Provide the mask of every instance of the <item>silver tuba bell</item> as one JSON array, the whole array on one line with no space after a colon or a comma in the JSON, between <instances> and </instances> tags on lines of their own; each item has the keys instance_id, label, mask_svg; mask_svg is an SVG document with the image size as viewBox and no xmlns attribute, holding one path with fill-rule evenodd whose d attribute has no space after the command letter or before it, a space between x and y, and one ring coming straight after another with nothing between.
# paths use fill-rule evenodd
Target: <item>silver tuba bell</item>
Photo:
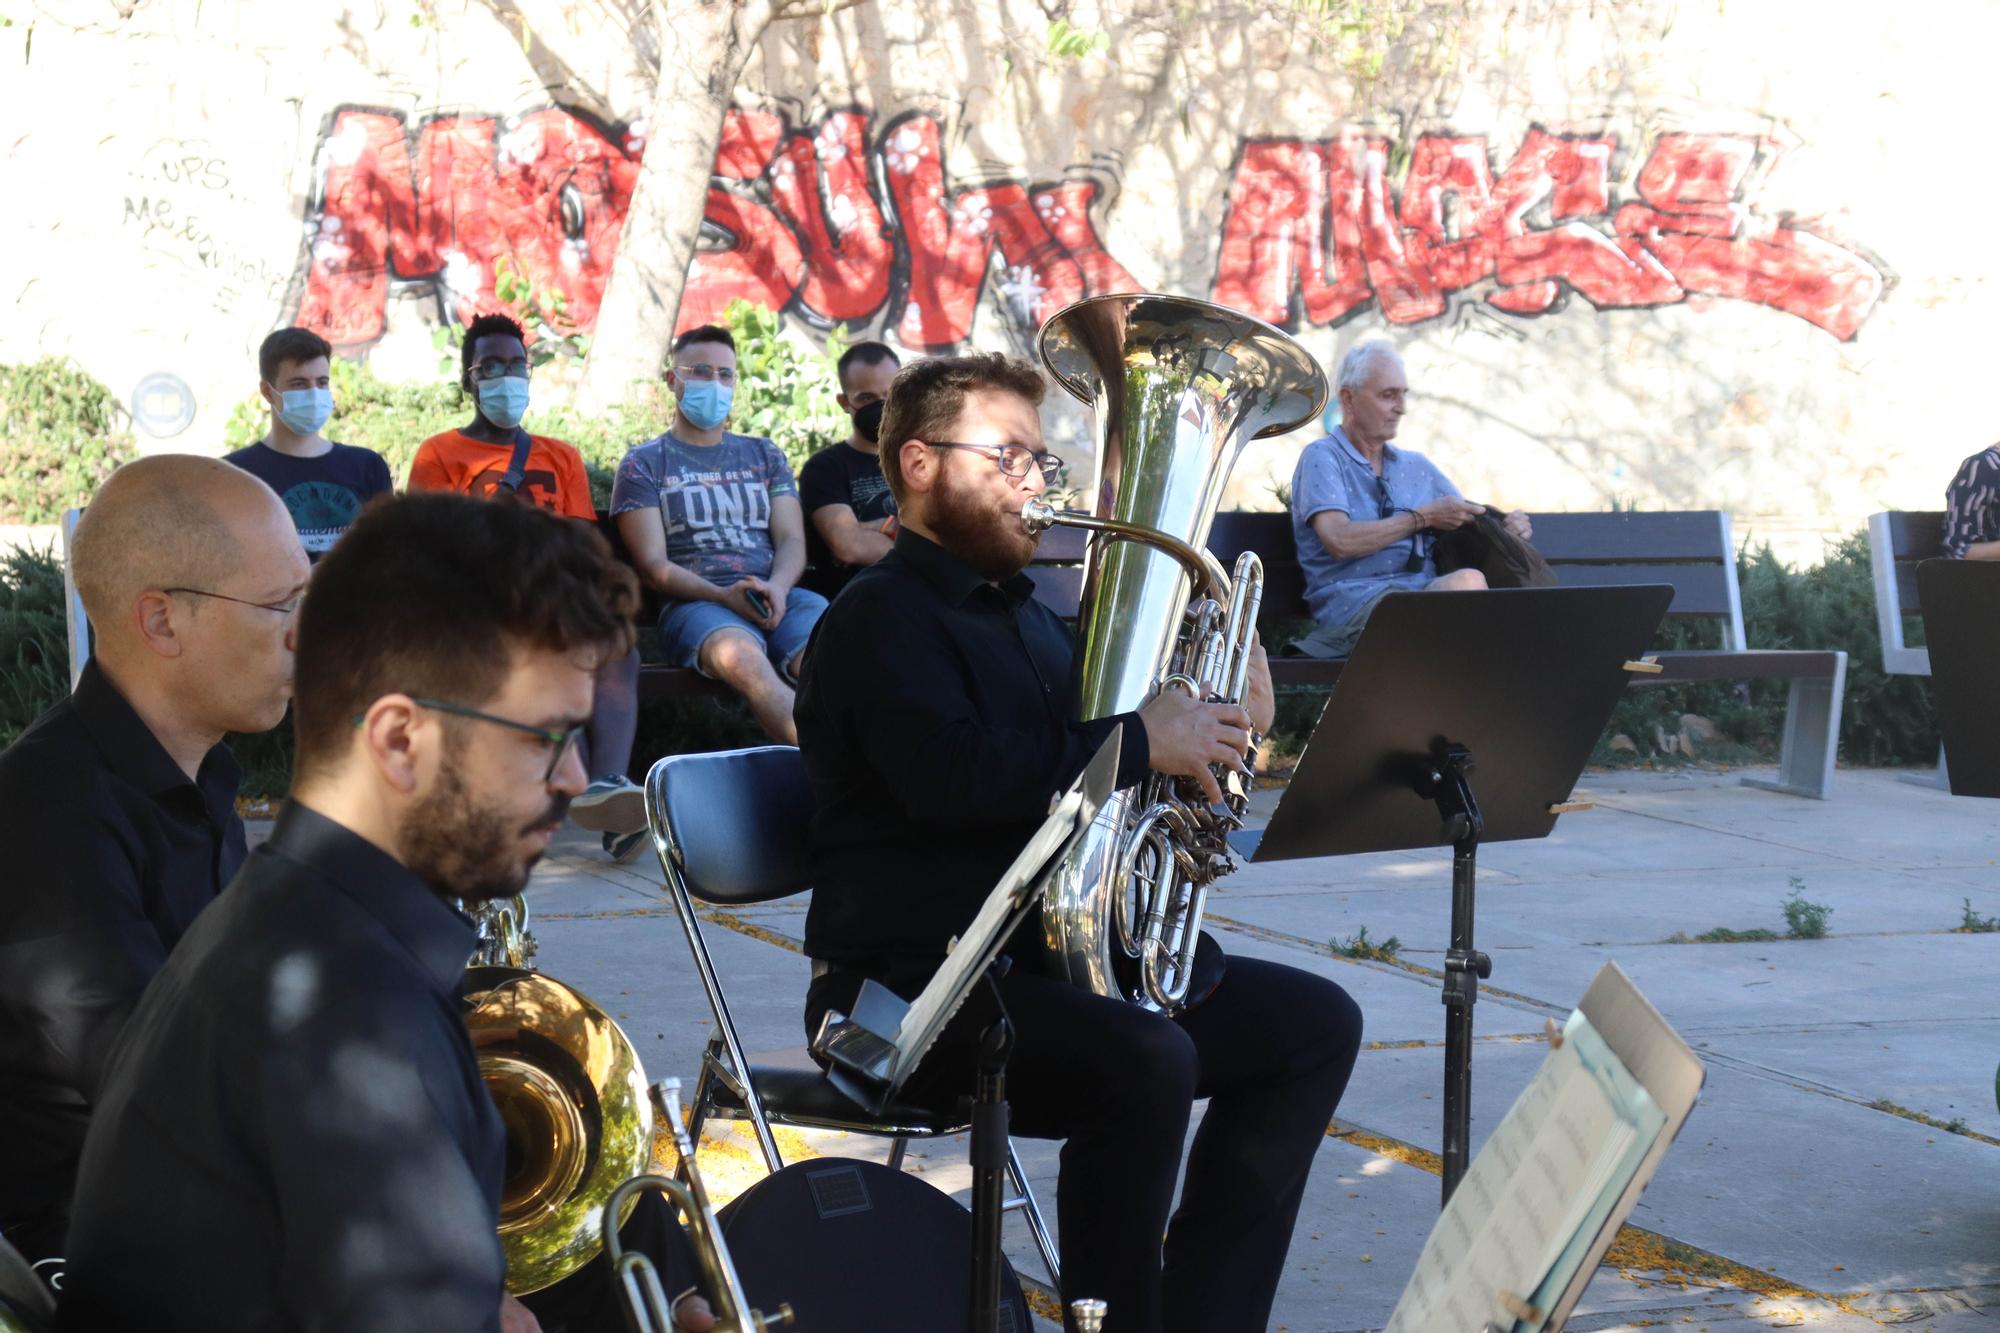
<instances>
[{"instance_id":1,"label":"silver tuba bell","mask_svg":"<svg viewBox=\"0 0 2000 1333\"><path fill-rule=\"evenodd\" d=\"M1161 689L1180 688L1203 700L1242 703L1263 584L1261 561L1247 551L1227 573L1205 546L1229 473L1249 439L1290 431L1318 415L1329 389L1318 363L1296 340L1270 325L1225 307L1186 298L1131 293L1086 299L1055 314L1040 331L1041 357L1056 382L1095 410L1098 443L1094 509L1071 512L1031 499L1021 514L1030 533L1061 524L1090 530L1079 625L1082 642L1079 717L1088 720L1137 709ZM1202 914L1209 885L1233 867L1226 838L1246 814L1249 774L1220 773L1227 809L1211 809L1193 782L1156 775L1113 796L1059 874L1043 906L1044 937L1052 972L1099 994L1125 997L1171 1015L1189 1004Z\"/></svg>"}]
</instances>

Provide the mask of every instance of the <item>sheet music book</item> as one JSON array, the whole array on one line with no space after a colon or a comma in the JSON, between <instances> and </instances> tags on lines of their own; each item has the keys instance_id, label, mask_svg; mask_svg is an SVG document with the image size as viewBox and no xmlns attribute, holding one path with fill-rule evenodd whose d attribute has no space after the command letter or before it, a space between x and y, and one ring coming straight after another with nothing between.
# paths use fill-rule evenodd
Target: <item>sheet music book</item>
<instances>
[{"instance_id":1,"label":"sheet music book","mask_svg":"<svg viewBox=\"0 0 2000 1333\"><path fill-rule=\"evenodd\" d=\"M972 921L953 944L943 964L915 1000L908 1002L872 980L865 982L850 1016L829 1011L812 1041L812 1050L828 1062L828 1079L845 1094L877 1115L912 1073L1027 914L1039 904L1048 883L1092 823L1115 783L1123 726L1115 727L1076 781L1051 801L1050 813L999 880Z\"/></svg>"},{"instance_id":2,"label":"sheet music book","mask_svg":"<svg viewBox=\"0 0 2000 1333\"><path fill-rule=\"evenodd\" d=\"M1536 1333L1561 1326L1697 1097L1704 1076L1699 1060L1614 963L1604 965L1535 1076L1477 1155L1433 1230L1385 1333L1496 1329L1511 1333Z\"/></svg>"}]
</instances>

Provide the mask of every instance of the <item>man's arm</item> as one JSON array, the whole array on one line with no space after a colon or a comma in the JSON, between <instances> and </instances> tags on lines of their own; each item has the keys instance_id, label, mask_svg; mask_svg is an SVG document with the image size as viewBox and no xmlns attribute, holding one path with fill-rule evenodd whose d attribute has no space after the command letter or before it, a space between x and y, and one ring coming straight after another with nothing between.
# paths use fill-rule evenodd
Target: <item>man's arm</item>
<instances>
[{"instance_id":1,"label":"man's arm","mask_svg":"<svg viewBox=\"0 0 2000 1333\"><path fill-rule=\"evenodd\" d=\"M293 1326L316 1333L366 1328L384 1333L431 1333L454 1329L501 1331L505 1261L495 1229L497 1218L479 1179L481 1119L470 1098L486 1094L452 1049L444 1016L423 1011L389 1013L377 997L329 1002L280 1038L255 1068L237 1071L257 1090L250 1108L251 1138L264 1150L283 1240L279 1283ZM416 1006L436 1002L417 995Z\"/></svg>"},{"instance_id":2,"label":"man's arm","mask_svg":"<svg viewBox=\"0 0 2000 1333\"><path fill-rule=\"evenodd\" d=\"M857 518L851 505L844 503L835 503L816 508L808 517L833 556L844 565L857 566L871 565L889 553L894 547L894 539L876 528L864 526Z\"/></svg>"},{"instance_id":3,"label":"man's arm","mask_svg":"<svg viewBox=\"0 0 2000 1333\"><path fill-rule=\"evenodd\" d=\"M788 590L796 585L805 568L806 546L803 515L799 499L795 494L772 496L769 530L774 550L774 557L769 582L775 590Z\"/></svg>"},{"instance_id":4,"label":"man's arm","mask_svg":"<svg viewBox=\"0 0 2000 1333\"><path fill-rule=\"evenodd\" d=\"M31 1069L95 1102L117 1039L147 985L165 963L167 948L145 912L139 849L127 833L102 816L11 801L0 834L9 850L9 885L0 899L0 1020L9 1029L0 1041Z\"/></svg>"},{"instance_id":5,"label":"man's arm","mask_svg":"<svg viewBox=\"0 0 2000 1333\"><path fill-rule=\"evenodd\" d=\"M657 508L628 510L617 514L615 521L634 567L645 584L665 597L676 600L723 600L723 589L670 560L667 555L664 521Z\"/></svg>"},{"instance_id":6,"label":"man's arm","mask_svg":"<svg viewBox=\"0 0 2000 1333\"><path fill-rule=\"evenodd\" d=\"M1401 510L1384 519L1356 520L1340 510L1328 510L1316 514L1309 520L1312 530L1330 554L1339 559L1351 559L1376 553L1396 543L1410 539L1425 529L1448 531L1458 528L1482 512L1479 507L1456 498L1439 497L1413 510Z\"/></svg>"},{"instance_id":7,"label":"man's arm","mask_svg":"<svg viewBox=\"0 0 2000 1333\"><path fill-rule=\"evenodd\" d=\"M410 491L429 490L456 490L433 437L420 445L412 461L406 489Z\"/></svg>"}]
</instances>

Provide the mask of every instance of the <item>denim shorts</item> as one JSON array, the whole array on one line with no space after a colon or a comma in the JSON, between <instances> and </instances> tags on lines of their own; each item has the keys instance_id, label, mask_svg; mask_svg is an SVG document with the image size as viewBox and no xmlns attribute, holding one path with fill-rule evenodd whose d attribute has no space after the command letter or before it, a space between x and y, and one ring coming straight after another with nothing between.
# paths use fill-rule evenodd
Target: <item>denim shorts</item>
<instances>
[{"instance_id":1,"label":"denim shorts","mask_svg":"<svg viewBox=\"0 0 2000 1333\"><path fill-rule=\"evenodd\" d=\"M711 601L678 601L668 604L658 621L663 653L669 666L699 669L698 656L702 645L717 631L734 628L756 639L780 675L787 677L786 666L804 647L815 625L829 603L811 590L795 587L788 592L784 617L768 632L722 604Z\"/></svg>"}]
</instances>

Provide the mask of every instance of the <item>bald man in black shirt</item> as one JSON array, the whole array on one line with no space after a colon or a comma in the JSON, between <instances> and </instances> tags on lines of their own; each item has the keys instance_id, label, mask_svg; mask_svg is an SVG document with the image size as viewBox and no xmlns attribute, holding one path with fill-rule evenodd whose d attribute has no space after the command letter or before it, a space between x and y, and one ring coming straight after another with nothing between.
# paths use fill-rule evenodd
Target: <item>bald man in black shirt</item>
<instances>
[{"instance_id":1,"label":"bald man in black shirt","mask_svg":"<svg viewBox=\"0 0 2000 1333\"><path fill-rule=\"evenodd\" d=\"M72 572L95 630L95 650L72 695L51 708L0 755L0 840L9 858L0 907L0 1232L49 1278L60 1262L79 1152L112 1050L130 1012L173 946L244 861L246 836L234 806L240 772L222 737L271 729L284 716L293 674L293 617L307 580L308 563L286 509L263 482L220 461L191 455L159 455L118 468L93 497L72 540Z\"/></svg>"}]
</instances>

